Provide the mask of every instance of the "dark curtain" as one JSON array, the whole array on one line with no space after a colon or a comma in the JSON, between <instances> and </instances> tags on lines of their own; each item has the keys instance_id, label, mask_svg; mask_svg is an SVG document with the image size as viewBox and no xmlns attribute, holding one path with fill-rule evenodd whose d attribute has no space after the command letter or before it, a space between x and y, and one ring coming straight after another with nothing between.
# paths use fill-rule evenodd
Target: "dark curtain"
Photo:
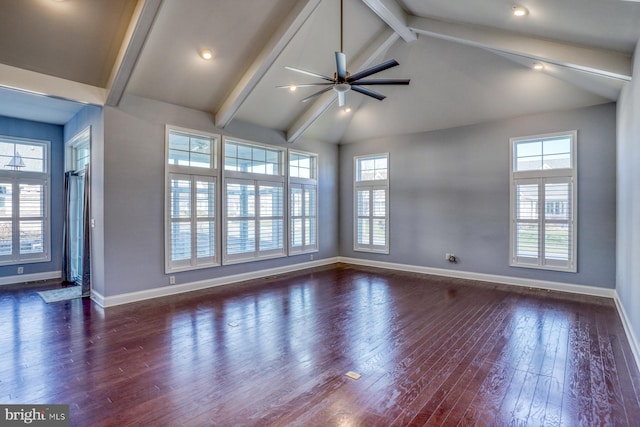
<instances>
[{"instance_id":1,"label":"dark curtain","mask_svg":"<svg viewBox=\"0 0 640 427\"><path fill-rule=\"evenodd\" d=\"M71 277L71 256L70 233L70 225L71 215L70 211L71 191L70 187L71 183L72 172L65 172L64 177L64 199L63 210L64 214L63 233L62 271L62 280L63 284L69 284L73 282L73 277Z\"/></svg>"},{"instance_id":2,"label":"dark curtain","mask_svg":"<svg viewBox=\"0 0 640 427\"><path fill-rule=\"evenodd\" d=\"M91 190L90 165L87 165L85 170L84 181L83 208L83 246L82 269L82 296L90 296L91 290L91 213L90 209L91 199Z\"/></svg>"}]
</instances>

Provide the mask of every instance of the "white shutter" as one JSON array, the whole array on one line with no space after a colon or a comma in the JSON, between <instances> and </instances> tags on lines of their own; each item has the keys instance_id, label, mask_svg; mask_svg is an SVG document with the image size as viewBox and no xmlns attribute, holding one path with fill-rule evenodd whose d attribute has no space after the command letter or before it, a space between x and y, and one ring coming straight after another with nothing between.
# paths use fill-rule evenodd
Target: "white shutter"
<instances>
[{"instance_id":1,"label":"white shutter","mask_svg":"<svg viewBox=\"0 0 640 427\"><path fill-rule=\"evenodd\" d=\"M545 208L542 214L544 218L544 241L542 266L557 267L568 269L573 269L574 236L573 205L573 179L569 177L547 178L543 180L544 192L544 204Z\"/></svg>"},{"instance_id":2,"label":"white shutter","mask_svg":"<svg viewBox=\"0 0 640 427\"><path fill-rule=\"evenodd\" d=\"M195 176L195 183L196 205L195 213L196 242L195 261L197 265L210 264L216 262L216 227L215 204L216 186L214 177L205 177Z\"/></svg>"},{"instance_id":3,"label":"white shutter","mask_svg":"<svg viewBox=\"0 0 640 427\"><path fill-rule=\"evenodd\" d=\"M290 184L290 203L289 207L290 217L290 233L289 254L317 251L317 186L310 184Z\"/></svg>"},{"instance_id":4,"label":"white shutter","mask_svg":"<svg viewBox=\"0 0 640 427\"><path fill-rule=\"evenodd\" d=\"M256 217L256 202L255 185L254 181L248 180L227 180L225 192L226 200L226 213L225 217L226 221L225 233L226 249L226 260L249 258L253 258L256 250L256 231L255 227Z\"/></svg>"},{"instance_id":5,"label":"white shutter","mask_svg":"<svg viewBox=\"0 0 640 427\"><path fill-rule=\"evenodd\" d=\"M225 191L226 204L225 227L225 262L232 263L284 255L284 184L280 182L263 181L244 179L227 179Z\"/></svg>"},{"instance_id":6,"label":"white shutter","mask_svg":"<svg viewBox=\"0 0 640 427\"><path fill-rule=\"evenodd\" d=\"M359 186L356 191L356 202L355 249L377 252L388 252L388 224L387 220L388 210L388 190L386 186L371 186L367 187Z\"/></svg>"},{"instance_id":7,"label":"white shutter","mask_svg":"<svg viewBox=\"0 0 640 427\"><path fill-rule=\"evenodd\" d=\"M550 178L537 178L515 179L514 184L514 194L512 195L514 202L512 217L513 254L512 265L528 266L542 268L575 271L575 258L574 254L576 246L574 205L575 201L572 177L552 177Z\"/></svg>"},{"instance_id":8,"label":"white shutter","mask_svg":"<svg viewBox=\"0 0 640 427\"><path fill-rule=\"evenodd\" d=\"M261 182L258 184L259 190L259 220L258 224L259 232L259 256L263 255L284 254L284 211L283 187L282 183L273 183Z\"/></svg>"},{"instance_id":9,"label":"white shutter","mask_svg":"<svg viewBox=\"0 0 640 427\"><path fill-rule=\"evenodd\" d=\"M10 259L13 252L13 185L10 180L2 180L0 183L0 260Z\"/></svg>"}]
</instances>

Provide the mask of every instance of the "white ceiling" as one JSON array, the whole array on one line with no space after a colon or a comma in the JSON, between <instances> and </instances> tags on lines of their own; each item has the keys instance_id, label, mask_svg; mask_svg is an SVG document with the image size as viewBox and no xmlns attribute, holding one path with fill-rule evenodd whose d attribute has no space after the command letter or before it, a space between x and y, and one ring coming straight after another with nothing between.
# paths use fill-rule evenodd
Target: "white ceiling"
<instances>
[{"instance_id":1,"label":"white ceiling","mask_svg":"<svg viewBox=\"0 0 640 427\"><path fill-rule=\"evenodd\" d=\"M528 114L593 105L616 100L625 79L630 78L630 57L640 36L640 3L618 0L522 0L521 4L529 9L529 14L520 20L511 15L511 0L344 0L344 48L350 73L394 57L402 65L373 76L377 78L411 78L410 86L371 87L388 97L383 102L349 91L347 101L355 109L347 115L332 102L333 90L305 104L298 101L314 92L314 88L300 88L294 93L274 86L318 81L283 68L286 64L332 77L335 67L334 52L339 49L339 0L0 0L0 85L98 104L117 105L124 92L213 113L217 125L225 126L232 118L284 131L293 142L299 136L334 142L348 142L390 135L441 129ZM69 102L27 96L0 90L0 114L58 123L74 110ZM197 55L201 48L212 48L215 58L205 62ZM533 62L545 62L544 72L532 70Z\"/></svg>"}]
</instances>

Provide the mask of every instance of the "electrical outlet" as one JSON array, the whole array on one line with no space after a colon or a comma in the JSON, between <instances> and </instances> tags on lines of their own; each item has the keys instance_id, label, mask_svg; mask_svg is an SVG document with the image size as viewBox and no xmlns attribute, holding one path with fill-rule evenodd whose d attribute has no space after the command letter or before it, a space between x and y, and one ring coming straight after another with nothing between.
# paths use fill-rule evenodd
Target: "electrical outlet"
<instances>
[{"instance_id":1,"label":"electrical outlet","mask_svg":"<svg viewBox=\"0 0 640 427\"><path fill-rule=\"evenodd\" d=\"M169 283L170 285L174 285L175 283L175 276L169 276Z\"/></svg>"},{"instance_id":2,"label":"electrical outlet","mask_svg":"<svg viewBox=\"0 0 640 427\"><path fill-rule=\"evenodd\" d=\"M314 255L312 254L310 254L310 258L309 258L312 262L314 259Z\"/></svg>"},{"instance_id":3,"label":"electrical outlet","mask_svg":"<svg viewBox=\"0 0 640 427\"><path fill-rule=\"evenodd\" d=\"M21 266L20 265L17 269L17 274L23 274L24 270L25 269Z\"/></svg>"},{"instance_id":4,"label":"electrical outlet","mask_svg":"<svg viewBox=\"0 0 640 427\"><path fill-rule=\"evenodd\" d=\"M451 255L450 253L445 253L445 260L446 260L448 261Z\"/></svg>"}]
</instances>

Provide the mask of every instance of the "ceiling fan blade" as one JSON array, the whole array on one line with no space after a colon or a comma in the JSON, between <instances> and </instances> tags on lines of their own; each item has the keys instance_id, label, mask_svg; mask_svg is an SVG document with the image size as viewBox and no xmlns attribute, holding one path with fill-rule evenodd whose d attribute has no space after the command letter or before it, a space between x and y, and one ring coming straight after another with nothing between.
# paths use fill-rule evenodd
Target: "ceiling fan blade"
<instances>
[{"instance_id":1,"label":"ceiling fan blade","mask_svg":"<svg viewBox=\"0 0 640 427\"><path fill-rule=\"evenodd\" d=\"M329 86L329 87L323 89L301 100L301 102L306 102L328 91L333 89L333 86Z\"/></svg>"},{"instance_id":2,"label":"ceiling fan blade","mask_svg":"<svg viewBox=\"0 0 640 427\"><path fill-rule=\"evenodd\" d=\"M409 85L411 79L374 79L370 80L355 81L350 84L354 85L353 84L362 86L363 85Z\"/></svg>"},{"instance_id":3,"label":"ceiling fan blade","mask_svg":"<svg viewBox=\"0 0 640 427\"><path fill-rule=\"evenodd\" d=\"M307 87L324 86L335 85L333 84L335 83L332 82L328 83L318 83L304 84L300 84L280 85L275 87L278 88L284 88L289 89L293 86L298 87L296 88L303 87Z\"/></svg>"},{"instance_id":4,"label":"ceiling fan blade","mask_svg":"<svg viewBox=\"0 0 640 427\"><path fill-rule=\"evenodd\" d=\"M346 57L345 53L339 52L335 52L336 64L337 75L339 80L342 81L346 80L347 76Z\"/></svg>"},{"instance_id":5,"label":"ceiling fan blade","mask_svg":"<svg viewBox=\"0 0 640 427\"><path fill-rule=\"evenodd\" d=\"M399 63L394 59L393 59L357 73L349 77L347 80L348 83L351 83L361 79L377 73L399 65Z\"/></svg>"},{"instance_id":6,"label":"ceiling fan blade","mask_svg":"<svg viewBox=\"0 0 640 427\"><path fill-rule=\"evenodd\" d=\"M335 80L331 78L315 73L297 68L288 66L286 66L283 68L293 71L322 79L327 81L334 82L335 82Z\"/></svg>"},{"instance_id":7,"label":"ceiling fan blade","mask_svg":"<svg viewBox=\"0 0 640 427\"><path fill-rule=\"evenodd\" d=\"M346 92L338 92L338 103L339 107L344 107L346 104Z\"/></svg>"},{"instance_id":8,"label":"ceiling fan blade","mask_svg":"<svg viewBox=\"0 0 640 427\"><path fill-rule=\"evenodd\" d=\"M386 98L387 97L379 93L356 85L352 85L350 89L360 93L377 99L381 101L382 100Z\"/></svg>"}]
</instances>

